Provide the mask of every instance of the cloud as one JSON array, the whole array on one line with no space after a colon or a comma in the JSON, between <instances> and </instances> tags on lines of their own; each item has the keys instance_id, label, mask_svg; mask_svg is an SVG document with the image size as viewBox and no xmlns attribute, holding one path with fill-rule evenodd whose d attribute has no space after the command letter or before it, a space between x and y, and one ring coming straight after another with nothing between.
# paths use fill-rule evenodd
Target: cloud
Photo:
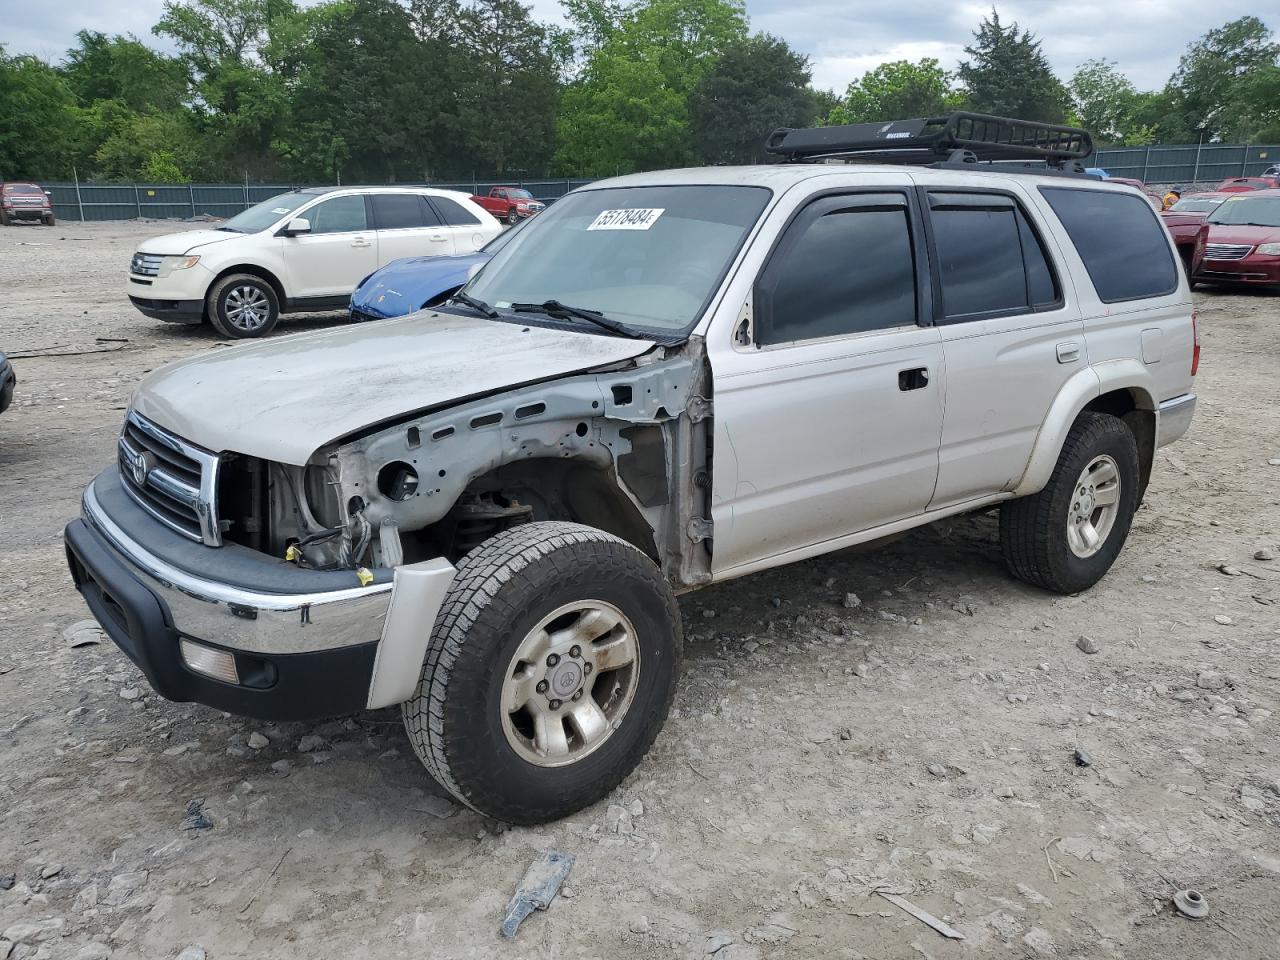
<instances>
[{"instance_id":1,"label":"cloud","mask_svg":"<svg viewBox=\"0 0 1280 960\"><path fill-rule=\"evenodd\" d=\"M811 58L815 86L843 91L849 82L885 60L936 57L946 69L955 69L975 27L992 7L988 0L855 0L746 0L753 29L777 35ZM1003 21L1016 21L1036 34L1054 70L1065 80L1084 59L1112 59L1142 90L1162 88L1188 45L1210 29L1260 8L1256 0L1225 0L1211 4L1190 0L1079 0L1013 0L997 4ZM52 4L7 4L3 41L9 53L31 53L51 61L60 60L80 29L133 34L153 46L170 50L168 42L149 33L162 12L164 0L60 0ZM543 21L564 22L557 0L532 0L534 15ZM1273 16L1268 25L1280 27Z\"/></svg>"}]
</instances>

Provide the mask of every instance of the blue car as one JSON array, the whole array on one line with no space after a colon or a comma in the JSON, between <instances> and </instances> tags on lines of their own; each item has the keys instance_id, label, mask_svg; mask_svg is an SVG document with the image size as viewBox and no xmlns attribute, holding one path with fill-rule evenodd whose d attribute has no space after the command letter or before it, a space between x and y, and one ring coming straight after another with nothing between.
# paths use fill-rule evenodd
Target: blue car
<instances>
[{"instance_id":1,"label":"blue car","mask_svg":"<svg viewBox=\"0 0 1280 960\"><path fill-rule=\"evenodd\" d=\"M520 229L534 218L530 218L516 227L505 230L478 251L461 255L408 257L395 260L361 280L352 295L350 306L350 318L354 321L371 321L396 317L441 304L466 283L472 267L484 264Z\"/></svg>"}]
</instances>

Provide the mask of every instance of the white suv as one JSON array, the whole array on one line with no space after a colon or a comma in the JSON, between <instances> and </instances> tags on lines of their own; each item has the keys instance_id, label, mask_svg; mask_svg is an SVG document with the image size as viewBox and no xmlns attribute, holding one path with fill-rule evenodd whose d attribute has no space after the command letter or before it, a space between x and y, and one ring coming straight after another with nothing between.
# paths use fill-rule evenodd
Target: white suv
<instances>
[{"instance_id":1,"label":"white suv","mask_svg":"<svg viewBox=\"0 0 1280 960\"><path fill-rule=\"evenodd\" d=\"M130 264L127 291L131 302L147 317L196 325L208 319L223 337L244 338L264 336L275 326L281 313L344 308L359 280L394 259L410 256L472 253L501 232L501 224L465 194L442 189L388 188L308 188L281 194L251 208L213 229L188 231L147 239L137 249Z\"/></svg>"}]
</instances>

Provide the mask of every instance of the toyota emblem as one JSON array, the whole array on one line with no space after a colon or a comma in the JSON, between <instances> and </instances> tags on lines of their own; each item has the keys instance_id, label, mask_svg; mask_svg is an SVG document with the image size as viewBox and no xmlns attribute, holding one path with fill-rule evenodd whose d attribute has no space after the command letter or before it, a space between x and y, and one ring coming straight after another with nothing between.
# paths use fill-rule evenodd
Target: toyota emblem
<instances>
[{"instance_id":1,"label":"toyota emblem","mask_svg":"<svg viewBox=\"0 0 1280 960\"><path fill-rule=\"evenodd\" d=\"M144 486L149 475L156 463L154 455L148 452L138 452L132 458L130 464L131 475L135 484L140 487Z\"/></svg>"}]
</instances>

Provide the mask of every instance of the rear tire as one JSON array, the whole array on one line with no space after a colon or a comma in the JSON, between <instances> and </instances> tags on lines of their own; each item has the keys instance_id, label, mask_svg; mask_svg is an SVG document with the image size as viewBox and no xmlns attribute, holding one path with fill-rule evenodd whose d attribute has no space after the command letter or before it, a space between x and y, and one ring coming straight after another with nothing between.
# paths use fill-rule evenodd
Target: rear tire
<instances>
[{"instance_id":1,"label":"rear tire","mask_svg":"<svg viewBox=\"0 0 1280 960\"><path fill-rule=\"evenodd\" d=\"M1002 504L1000 516L1000 537L1005 560L1014 577L1060 594L1076 593L1094 585L1106 574L1120 553L1128 534L1139 496L1139 459L1135 436L1120 418L1086 411L1079 416L1069 432L1049 482L1039 493Z\"/></svg>"},{"instance_id":2,"label":"rear tire","mask_svg":"<svg viewBox=\"0 0 1280 960\"><path fill-rule=\"evenodd\" d=\"M640 763L662 727L674 696L682 647L681 621L672 591L656 565L635 547L603 531L573 523L539 522L516 527L495 536L467 554L438 614L417 691L401 708L411 743L430 774L463 804L489 817L518 824L541 823L569 815L607 795Z\"/></svg>"},{"instance_id":3,"label":"rear tire","mask_svg":"<svg viewBox=\"0 0 1280 960\"><path fill-rule=\"evenodd\" d=\"M221 336L231 339L257 338L268 334L278 322L280 313L279 300L271 285L259 277L248 274L231 274L217 281L207 295L207 314L213 326Z\"/></svg>"}]
</instances>

